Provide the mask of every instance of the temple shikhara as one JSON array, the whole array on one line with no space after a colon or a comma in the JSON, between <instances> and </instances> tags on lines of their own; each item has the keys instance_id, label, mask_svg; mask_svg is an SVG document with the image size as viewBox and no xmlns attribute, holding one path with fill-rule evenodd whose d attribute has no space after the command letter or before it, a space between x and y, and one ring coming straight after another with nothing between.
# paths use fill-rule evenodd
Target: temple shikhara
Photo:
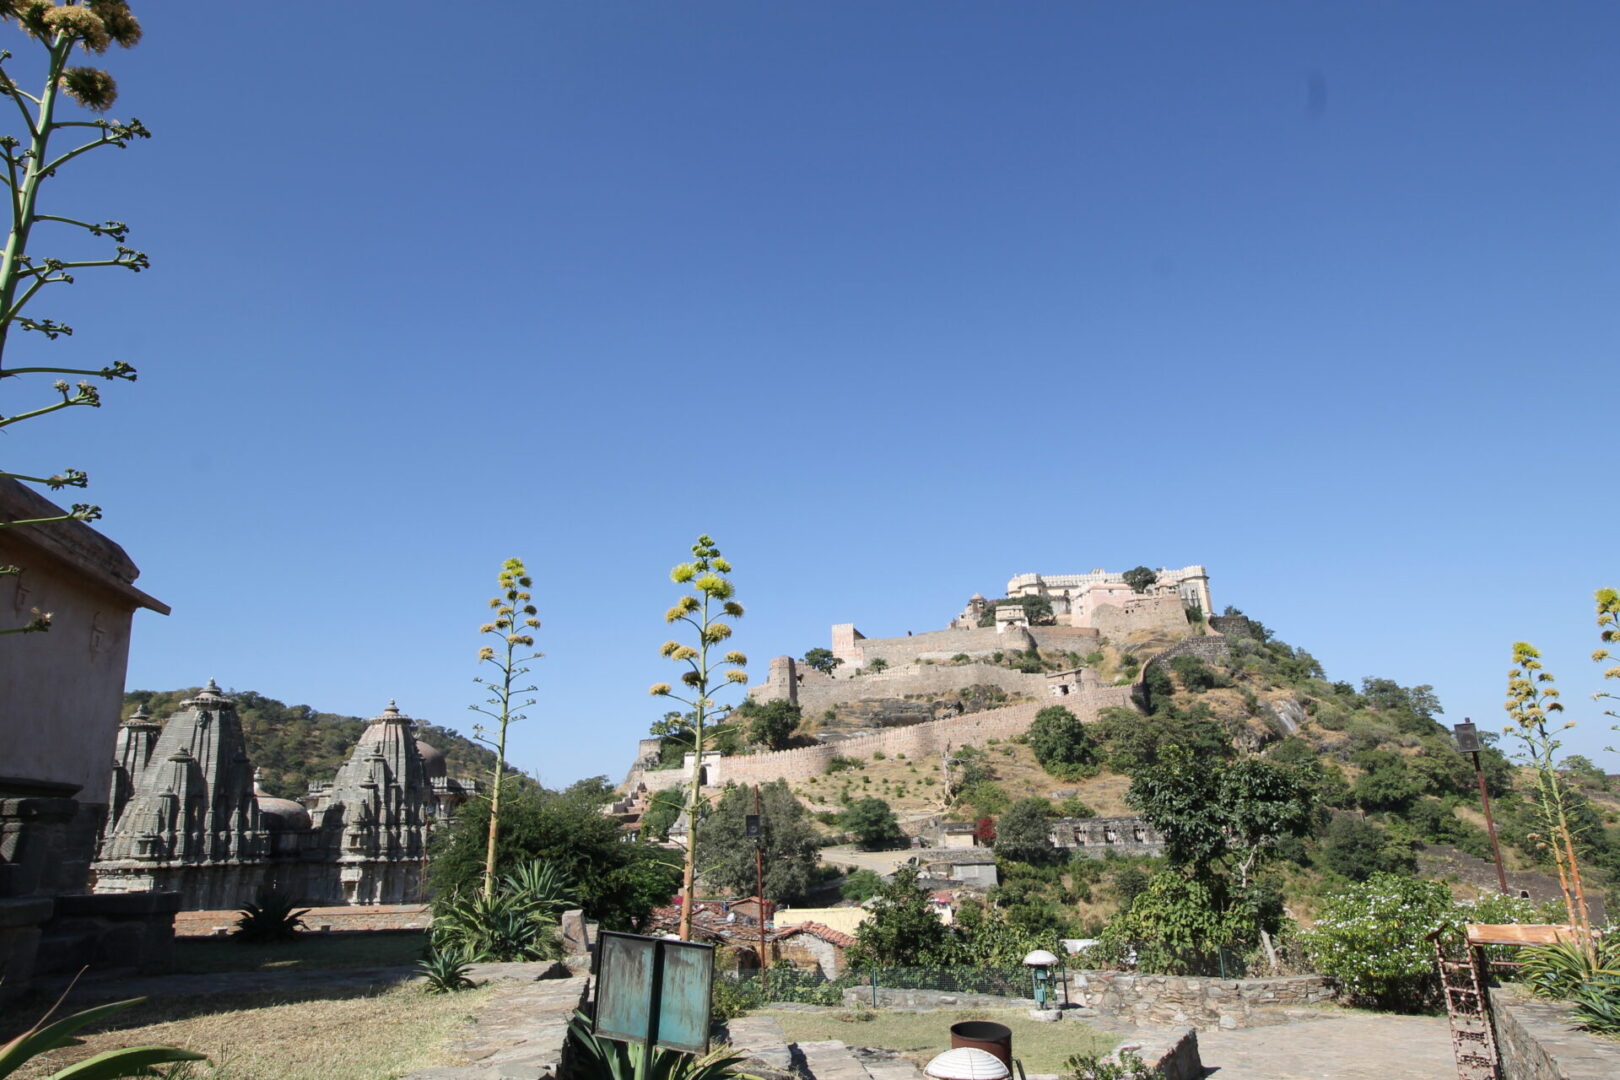
<instances>
[{"instance_id":1,"label":"temple shikhara","mask_svg":"<svg viewBox=\"0 0 1620 1080\"><path fill-rule=\"evenodd\" d=\"M414 738L414 722L392 703L372 720L332 781L313 783L301 802L273 797L259 789L234 703L212 681L162 726L140 710L119 727L104 836L94 869L96 893L179 892L184 909L230 909L251 901L261 890L274 889L313 904L389 904L419 902L425 898L424 876L430 831L477 791L475 781L448 778L443 754Z\"/></svg>"}]
</instances>

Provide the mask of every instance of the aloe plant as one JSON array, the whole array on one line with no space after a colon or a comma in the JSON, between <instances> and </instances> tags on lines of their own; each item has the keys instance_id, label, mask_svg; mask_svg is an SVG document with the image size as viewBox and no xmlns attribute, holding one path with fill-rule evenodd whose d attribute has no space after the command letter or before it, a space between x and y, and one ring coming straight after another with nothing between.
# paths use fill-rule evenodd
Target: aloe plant
<instances>
[{"instance_id":1,"label":"aloe plant","mask_svg":"<svg viewBox=\"0 0 1620 1080\"><path fill-rule=\"evenodd\" d=\"M0 1079L9 1076L31 1060L73 1042L75 1033L113 1013L143 1002L143 997L104 1004L72 1014L54 1022L48 1022L58 1006L54 1006L33 1027L0 1047ZM205 1055L173 1047L158 1045L147 1045L109 1050L63 1068L53 1073L47 1080L115 1080L119 1078L152 1076L151 1067L158 1064L207 1060Z\"/></svg>"}]
</instances>

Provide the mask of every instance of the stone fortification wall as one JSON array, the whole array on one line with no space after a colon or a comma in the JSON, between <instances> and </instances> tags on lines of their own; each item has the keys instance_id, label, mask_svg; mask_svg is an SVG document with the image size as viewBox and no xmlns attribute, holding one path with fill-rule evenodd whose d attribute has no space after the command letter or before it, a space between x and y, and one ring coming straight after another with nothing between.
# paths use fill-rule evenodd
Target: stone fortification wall
<instances>
[{"instance_id":1,"label":"stone fortification wall","mask_svg":"<svg viewBox=\"0 0 1620 1080\"><path fill-rule=\"evenodd\" d=\"M947 629L889 638L868 638L860 635L851 623L832 627L833 653L845 662L835 673L835 679L851 678L855 669L880 658L892 666L911 665L922 659L947 660L960 653L976 658L999 652L1023 651L1032 648L1071 650L1088 652L1097 647L1101 632L1094 627L1046 626L1000 628ZM1179 605L1173 605L1184 626L1185 620Z\"/></svg>"},{"instance_id":2,"label":"stone fortification wall","mask_svg":"<svg viewBox=\"0 0 1620 1080\"><path fill-rule=\"evenodd\" d=\"M1574 1029L1573 1007L1564 1003L1524 999L1503 988L1490 989L1492 1018L1498 1044L1503 1080L1611 1080L1620 1074L1620 1045Z\"/></svg>"},{"instance_id":3,"label":"stone fortification wall","mask_svg":"<svg viewBox=\"0 0 1620 1080\"><path fill-rule=\"evenodd\" d=\"M992 737L1006 739L1025 732L1039 710L1054 703L1050 700L1039 701L856 736L830 744L771 753L722 758L710 771L709 784L768 782L778 778L796 782L824 774L833 757L864 758L880 751L891 757L902 753L912 758L936 754L948 748L982 743ZM1083 720L1093 720L1102 707L1131 705L1131 686L1112 686L1095 688L1066 696L1061 703Z\"/></svg>"},{"instance_id":4,"label":"stone fortification wall","mask_svg":"<svg viewBox=\"0 0 1620 1080\"><path fill-rule=\"evenodd\" d=\"M1189 1024L1201 1028L1244 1028L1269 1022L1265 1010L1323 1005L1336 999L1336 989L1328 978L1318 975L1248 979L1227 979L1081 970L1070 972L1069 999L1106 1015L1144 1025Z\"/></svg>"},{"instance_id":5,"label":"stone fortification wall","mask_svg":"<svg viewBox=\"0 0 1620 1080\"><path fill-rule=\"evenodd\" d=\"M1230 643L1226 637L1216 634L1211 634L1206 636L1187 638L1154 655L1144 667L1165 666L1173 658L1184 655L1191 655L1207 662L1222 662L1230 655Z\"/></svg>"},{"instance_id":6,"label":"stone fortification wall","mask_svg":"<svg viewBox=\"0 0 1620 1080\"><path fill-rule=\"evenodd\" d=\"M939 696L977 685L997 687L1012 694L1043 698L1048 692L1044 674L1027 674L1003 667L985 664L931 664L919 665L846 679L806 679L798 686L797 699L803 714L809 717L820 717L828 708L854 701Z\"/></svg>"},{"instance_id":7,"label":"stone fortification wall","mask_svg":"<svg viewBox=\"0 0 1620 1080\"><path fill-rule=\"evenodd\" d=\"M1110 603L1101 605L1091 614L1090 622L1104 637L1119 638L1134 631L1153 630L1172 632L1185 632L1188 627L1184 604L1180 596L1174 593L1130 597L1118 605Z\"/></svg>"}]
</instances>

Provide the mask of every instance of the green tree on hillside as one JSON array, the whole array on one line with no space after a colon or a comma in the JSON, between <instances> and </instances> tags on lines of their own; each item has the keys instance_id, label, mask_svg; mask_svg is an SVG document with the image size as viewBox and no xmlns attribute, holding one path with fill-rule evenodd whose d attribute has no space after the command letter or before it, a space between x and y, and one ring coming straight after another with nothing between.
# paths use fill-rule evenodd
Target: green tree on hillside
<instances>
[{"instance_id":1,"label":"green tree on hillside","mask_svg":"<svg viewBox=\"0 0 1620 1080\"><path fill-rule=\"evenodd\" d=\"M668 682L651 686L651 695L672 698L692 708L693 749L701 762L706 722L715 715L717 703L711 695L724 686L747 685L746 656L737 650L728 651L718 660L711 655L732 635L732 626L722 619L743 617L743 607L734 598L735 588L728 578L731 568L709 536L701 535L691 549L694 558L671 569L671 580L691 588L664 615L667 624L685 623L696 632L696 647L671 640L662 645L661 655L686 667L680 678L684 694L676 694ZM689 830L683 873L680 937L690 941L700 820L702 769L693 769L687 803Z\"/></svg>"},{"instance_id":2,"label":"green tree on hillside","mask_svg":"<svg viewBox=\"0 0 1620 1080\"><path fill-rule=\"evenodd\" d=\"M839 826L853 838L858 846L866 850L876 850L897 846L904 839L897 820L889 804L881 798L867 797L851 802L839 815Z\"/></svg>"},{"instance_id":3,"label":"green tree on hillside","mask_svg":"<svg viewBox=\"0 0 1620 1080\"><path fill-rule=\"evenodd\" d=\"M1171 747L1157 765L1136 772L1126 796L1128 804L1150 822L1164 837L1169 861L1203 878L1213 874L1222 860L1237 877L1239 888L1246 888L1264 853L1286 837L1303 837L1314 823L1315 793L1310 779L1297 769L1261 758L1244 759L1229 765L1197 759L1180 747Z\"/></svg>"},{"instance_id":4,"label":"green tree on hillside","mask_svg":"<svg viewBox=\"0 0 1620 1080\"><path fill-rule=\"evenodd\" d=\"M1014 802L996 821L995 849L997 854L1020 862L1038 864L1050 861L1057 853L1050 840L1049 822L1054 813L1048 800L1036 797L1027 797Z\"/></svg>"},{"instance_id":5,"label":"green tree on hillside","mask_svg":"<svg viewBox=\"0 0 1620 1080\"><path fill-rule=\"evenodd\" d=\"M1122 579L1134 592L1140 594L1146 591L1159 581L1158 573L1145 566L1140 565L1123 573Z\"/></svg>"},{"instance_id":6,"label":"green tree on hillside","mask_svg":"<svg viewBox=\"0 0 1620 1080\"><path fill-rule=\"evenodd\" d=\"M831 650L818 647L806 651L802 659L805 664L812 669L830 676L836 668L844 663L842 659L834 655Z\"/></svg>"},{"instance_id":7,"label":"green tree on hillside","mask_svg":"<svg viewBox=\"0 0 1620 1080\"><path fill-rule=\"evenodd\" d=\"M1047 625L1052 623L1055 617L1051 601L1047 596L1021 596L1014 598L1003 598L989 603L979 619L978 627L993 627L995 623L995 614L997 607L1015 603L1022 607L1029 622L1033 625Z\"/></svg>"},{"instance_id":8,"label":"green tree on hillside","mask_svg":"<svg viewBox=\"0 0 1620 1080\"><path fill-rule=\"evenodd\" d=\"M747 699L734 711L733 716L746 723L748 741L772 751L789 748L793 733L803 717L799 707L784 699L779 699L762 704Z\"/></svg>"},{"instance_id":9,"label":"green tree on hillside","mask_svg":"<svg viewBox=\"0 0 1620 1080\"><path fill-rule=\"evenodd\" d=\"M1063 706L1049 706L1037 712L1027 733L1028 743L1036 759L1048 773L1057 776L1072 775L1075 769L1095 764L1097 757L1096 746L1085 726L1072 711Z\"/></svg>"},{"instance_id":10,"label":"green tree on hillside","mask_svg":"<svg viewBox=\"0 0 1620 1080\"><path fill-rule=\"evenodd\" d=\"M857 945L848 952L849 965L856 970L900 966L914 967L947 964L956 959L949 930L930 906L928 892L919 885L917 869L909 864L898 868L890 882L868 906L871 913L857 928Z\"/></svg>"},{"instance_id":11,"label":"green tree on hillside","mask_svg":"<svg viewBox=\"0 0 1620 1080\"><path fill-rule=\"evenodd\" d=\"M11 194L11 225L0 263L0 380L25 376L56 376L44 403L0 416L0 429L67 409L101 406L100 392L91 379L135 381L137 371L122 359L100 367L16 366L5 353L12 328L36 332L53 341L73 334L71 325L24 311L48 286L73 283L80 272L103 268L120 268L138 272L150 265L146 254L124 246L129 227L119 221L98 221L46 212L40 200L43 184L80 156L105 147L124 148L151 135L139 120L84 119L66 111L70 100L94 114L105 113L117 99L117 84L106 70L69 64L75 45L87 53L102 54L113 44L129 49L141 40L141 26L122 0L105 0L79 5L10 2L0 4L0 20L13 23L42 48L45 73L37 95L24 91L11 75L0 68L0 92L17 104L20 134L0 136L0 158L7 170L0 178ZM40 254L34 244L34 228L43 224L113 241L114 254L98 258L65 258ZM0 468L0 476L54 490L87 487L88 475L72 467L48 476ZM75 502L66 513L1 522L0 528L99 519L99 506ZM48 631L52 615L35 607L24 624L0 630L0 634ZM0 577L21 574L20 566L0 565ZM83 140L63 148L58 139ZM66 242L71 248L82 236ZM0 66L11 55L0 55Z\"/></svg>"},{"instance_id":12,"label":"green tree on hillside","mask_svg":"<svg viewBox=\"0 0 1620 1080\"><path fill-rule=\"evenodd\" d=\"M760 786L761 814L764 833L764 892L769 900L798 903L813 888L818 855L817 836L807 812L784 780L777 780ZM755 842L746 836L746 816L754 812L754 794L752 788L728 787L704 822L697 849L697 860L705 887L722 894L753 895L756 888Z\"/></svg>"}]
</instances>

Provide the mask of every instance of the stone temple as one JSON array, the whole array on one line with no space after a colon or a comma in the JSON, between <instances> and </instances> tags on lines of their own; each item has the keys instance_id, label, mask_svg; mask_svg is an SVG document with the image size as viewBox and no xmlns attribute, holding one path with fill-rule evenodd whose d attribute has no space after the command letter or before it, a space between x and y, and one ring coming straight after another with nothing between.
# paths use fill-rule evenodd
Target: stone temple
<instances>
[{"instance_id":1,"label":"stone temple","mask_svg":"<svg viewBox=\"0 0 1620 1080\"><path fill-rule=\"evenodd\" d=\"M184 910L239 908L267 888L287 893L302 903L326 905L416 903L426 898L424 877L430 833L478 790L475 782L448 778L442 753L414 739L414 722L393 704L372 719L333 781L313 783L302 802L272 797L258 788L234 702L211 681L162 727L140 710L119 726L107 821L94 870L96 893L179 892Z\"/></svg>"}]
</instances>

